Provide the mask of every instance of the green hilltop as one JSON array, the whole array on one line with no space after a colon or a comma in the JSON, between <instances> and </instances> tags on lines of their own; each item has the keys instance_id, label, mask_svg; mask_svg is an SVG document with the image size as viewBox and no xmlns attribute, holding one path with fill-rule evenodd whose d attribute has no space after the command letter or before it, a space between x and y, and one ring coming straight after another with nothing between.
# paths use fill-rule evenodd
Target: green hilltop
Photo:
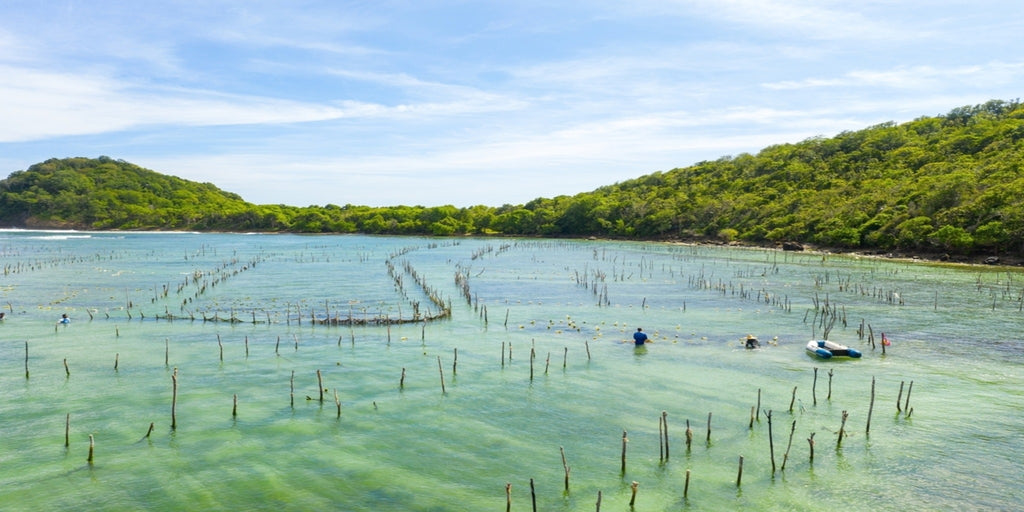
<instances>
[{"instance_id":1,"label":"green hilltop","mask_svg":"<svg viewBox=\"0 0 1024 512\"><path fill-rule=\"evenodd\" d=\"M703 240L760 244L797 242L844 250L993 255L1024 249L1024 111L1020 101L995 101L957 108L944 115L920 118L902 124L886 123L859 130L768 147L754 155L742 154L652 174L575 195L536 199L521 205L457 207L396 206L392 207L255 205L210 184L182 180L107 157L52 159L16 172L0 182L0 226L97 230L194 230L441 235L472 234L540 236L585 236L663 240Z\"/></svg>"}]
</instances>

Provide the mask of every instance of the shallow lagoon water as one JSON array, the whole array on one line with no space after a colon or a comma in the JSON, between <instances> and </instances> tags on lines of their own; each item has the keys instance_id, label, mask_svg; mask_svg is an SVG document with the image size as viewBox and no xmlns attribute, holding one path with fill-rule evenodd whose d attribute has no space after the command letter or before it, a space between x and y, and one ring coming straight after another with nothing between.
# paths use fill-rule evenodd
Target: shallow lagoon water
<instances>
[{"instance_id":1,"label":"shallow lagoon water","mask_svg":"<svg viewBox=\"0 0 1024 512\"><path fill-rule=\"evenodd\" d=\"M531 478L539 510L594 510L600 492L603 510L629 509L632 482L638 482L635 510L1012 509L1019 505L1024 410L1021 295L1024 277L1017 269L957 266L752 249L593 241L159 233L73 233L0 231L0 305L9 315L0 325L0 501L6 509L484 510L504 507L509 483L513 510L531 510ZM820 361L804 354L806 340L824 335L813 311L815 299L839 312L829 337L865 352L858 361ZM314 324L310 317L411 318L414 301L426 314L437 312L407 268L452 306L452 317L436 321L353 326ZM625 342L640 325L654 341L641 350ZM658 423L666 412L670 455L664 461ZM756 351L743 350L740 339L750 332L768 344ZM171 428L172 373L177 372L176 428ZM866 432L872 379L877 387L870 432ZM564 492L561 448L571 469L569 492ZM628 436L626 472L620 471L623 431ZM883 330L894 343L883 357L878 341ZM468 277L469 300L455 281L456 271ZM858 331L863 322L876 336L875 348ZM841 446L837 438L843 410L849 413ZM54 325L61 312L73 317L69 326ZM388 260L398 269L402 286L386 270ZM694 432L692 446L686 447L686 421ZM95 442L93 462L87 463L90 434ZM897 412L897 396L914 412ZM736 483L740 455L744 460L741 486ZM759 392L761 413L750 427ZM781 469L794 420L793 443ZM326 390L321 403L317 370ZM813 463L807 439L814 433Z\"/></svg>"}]
</instances>

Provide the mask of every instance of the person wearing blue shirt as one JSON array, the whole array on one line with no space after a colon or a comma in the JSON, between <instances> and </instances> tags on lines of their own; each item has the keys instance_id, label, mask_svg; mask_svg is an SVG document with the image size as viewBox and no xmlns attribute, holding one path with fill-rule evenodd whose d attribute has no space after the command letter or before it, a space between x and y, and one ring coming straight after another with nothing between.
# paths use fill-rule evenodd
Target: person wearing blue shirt
<instances>
[{"instance_id":1,"label":"person wearing blue shirt","mask_svg":"<svg viewBox=\"0 0 1024 512\"><path fill-rule=\"evenodd\" d=\"M68 324L70 323L70 319L66 313L61 315L62 316L58 323L63 324Z\"/></svg>"},{"instance_id":2,"label":"person wearing blue shirt","mask_svg":"<svg viewBox=\"0 0 1024 512\"><path fill-rule=\"evenodd\" d=\"M643 346L648 339L648 336L642 332L642 328L637 327L637 331L633 334L634 341L636 346Z\"/></svg>"}]
</instances>

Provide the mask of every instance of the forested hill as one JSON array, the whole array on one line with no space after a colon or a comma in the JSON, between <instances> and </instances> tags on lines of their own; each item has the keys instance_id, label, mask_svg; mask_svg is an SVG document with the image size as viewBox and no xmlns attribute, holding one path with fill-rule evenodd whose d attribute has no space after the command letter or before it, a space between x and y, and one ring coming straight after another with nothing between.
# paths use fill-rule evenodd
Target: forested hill
<instances>
[{"instance_id":1,"label":"forested hill","mask_svg":"<svg viewBox=\"0 0 1024 512\"><path fill-rule=\"evenodd\" d=\"M535 199L524 205L457 207L397 206L393 207L253 205L210 184L190 182L105 157L53 159L14 173L0 184L0 225L20 227L70 227L82 229L151 229L322 232L390 234L488 234L736 241L763 243L790 241L843 249L997 255L1024 250L1024 108L1019 101L995 101L957 108L944 115L920 118L903 124L886 123L861 130L765 148L756 155L744 154L651 174L577 195Z\"/></svg>"}]
</instances>

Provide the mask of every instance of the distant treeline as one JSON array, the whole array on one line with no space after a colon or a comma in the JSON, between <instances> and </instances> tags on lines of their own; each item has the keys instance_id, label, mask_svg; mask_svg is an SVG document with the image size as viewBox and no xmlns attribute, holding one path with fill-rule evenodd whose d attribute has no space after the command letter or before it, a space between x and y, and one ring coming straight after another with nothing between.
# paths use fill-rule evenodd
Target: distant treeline
<instances>
[{"instance_id":1,"label":"distant treeline","mask_svg":"<svg viewBox=\"0 0 1024 512\"><path fill-rule=\"evenodd\" d=\"M539 198L522 205L457 207L451 206L318 206L254 205L211 184L187 181L106 157L53 159L14 173L0 183L0 225L18 227L105 230L196 230L425 235L485 234L564 237L572 236L763 243L790 241L843 249L993 254L1024 249L1024 108L1019 101L995 101L957 108L943 116L920 118L903 124L885 123L860 130L765 148L756 155L742 154L653 174L571 196Z\"/></svg>"}]
</instances>

